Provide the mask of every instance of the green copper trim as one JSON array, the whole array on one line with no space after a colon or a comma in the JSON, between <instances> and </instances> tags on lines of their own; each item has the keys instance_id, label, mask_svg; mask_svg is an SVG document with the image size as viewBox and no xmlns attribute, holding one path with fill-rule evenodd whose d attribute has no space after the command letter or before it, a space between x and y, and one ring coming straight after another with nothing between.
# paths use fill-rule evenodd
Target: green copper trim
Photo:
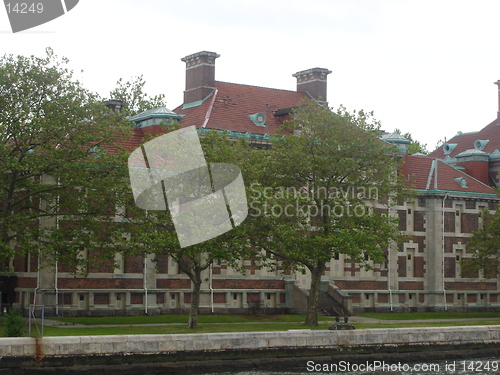
<instances>
[{"instance_id":1,"label":"green copper trim","mask_svg":"<svg viewBox=\"0 0 500 375\"><path fill-rule=\"evenodd\" d=\"M211 93L207 95L204 99L189 103L183 104L182 109L186 109L196 107L201 105L202 104L209 98L213 95L213 90Z\"/></svg>"},{"instance_id":2,"label":"green copper trim","mask_svg":"<svg viewBox=\"0 0 500 375\"><path fill-rule=\"evenodd\" d=\"M426 190L422 190L416 189L415 191L420 194L432 195L433 194L441 194L439 195L449 194L467 196L478 197L491 198L495 198L500 199L496 194L483 193L475 192L466 192L460 191L446 190L436 189Z\"/></svg>"},{"instance_id":3,"label":"green copper trim","mask_svg":"<svg viewBox=\"0 0 500 375\"><path fill-rule=\"evenodd\" d=\"M200 128L197 130L199 134L206 134L210 132L211 131L215 131L219 133L224 133L228 135L230 137L239 138L243 138L255 140L261 140L270 141L273 139L278 139L267 134L259 134L247 132L239 132L228 130L210 129L204 128Z\"/></svg>"}]
</instances>

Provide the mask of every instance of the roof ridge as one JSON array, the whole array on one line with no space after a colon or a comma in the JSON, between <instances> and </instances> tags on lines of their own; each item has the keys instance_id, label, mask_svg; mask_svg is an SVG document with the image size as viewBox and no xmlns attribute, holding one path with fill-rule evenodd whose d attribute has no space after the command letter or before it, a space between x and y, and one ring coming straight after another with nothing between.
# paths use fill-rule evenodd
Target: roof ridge
<instances>
[{"instance_id":1,"label":"roof ridge","mask_svg":"<svg viewBox=\"0 0 500 375\"><path fill-rule=\"evenodd\" d=\"M270 87L253 85L237 83L230 82L224 81L215 81L215 83L221 83L235 85L240 86L244 86L258 88L273 90L283 91L292 93L305 94L307 94L304 92L297 91L284 89L274 88Z\"/></svg>"}]
</instances>

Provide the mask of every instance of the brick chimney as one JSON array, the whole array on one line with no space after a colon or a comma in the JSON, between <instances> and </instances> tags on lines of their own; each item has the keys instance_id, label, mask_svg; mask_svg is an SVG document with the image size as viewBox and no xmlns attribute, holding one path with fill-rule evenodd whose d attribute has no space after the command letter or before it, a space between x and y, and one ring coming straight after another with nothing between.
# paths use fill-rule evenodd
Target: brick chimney
<instances>
[{"instance_id":1,"label":"brick chimney","mask_svg":"<svg viewBox=\"0 0 500 375\"><path fill-rule=\"evenodd\" d=\"M203 51L182 58L181 61L186 62L186 87L184 93L184 104L195 102L203 99L215 89L215 59L219 57L220 55L213 52Z\"/></svg>"},{"instance_id":2,"label":"brick chimney","mask_svg":"<svg viewBox=\"0 0 500 375\"><path fill-rule=\"evenodd\" d=\"M297 77L297 92L305 92L309 93L312 97L316 99L322 103L327 103L327 75L331 73L331 71L327 69L321 68L314 68L302 71L293 74L293 77Z\"/></svg>"},{"instance_id":3,"label":"brick chimney","mask_svg":"<svg viewBox=\"0 0 500 375\"><path fill-rule=\"evenodd\" d=\"M498 82L494 82L498 87L498 102L497 119L497 125L500 125L500 80L496 81Z\"/></svg>"},{"instance_id":4,"label":"brick chimney","mask_svg":"<svg viewBox=\"0 0 500 375\"><path fill-rule=\"evenodd\" d=\"M125 108L126 104L126 103L121 100L117 99L111 99L104 102L104 105L110 109L114 112L121 112L124 106Z\"/></svg>"}]
</instances>

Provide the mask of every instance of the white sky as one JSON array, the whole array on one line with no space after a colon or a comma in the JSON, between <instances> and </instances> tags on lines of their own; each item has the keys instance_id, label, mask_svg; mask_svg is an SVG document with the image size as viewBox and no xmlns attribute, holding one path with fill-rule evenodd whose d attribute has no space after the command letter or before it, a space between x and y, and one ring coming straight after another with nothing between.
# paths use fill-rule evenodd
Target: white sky
<instances>
[{"instance_id":1,"label":"white sky","mask_svg":"<svg viewBox=\"0 0 500 375\"><path fill-rule=\"evenodd\" d=\"M492 84L500 78L500 0L461 1L455 0L257 0L246 1L224 0L80 0L79 4L64 16L36 28L15 34L11 32L6 12L0 9L0 54L43 55L46 47L52 47L58 55L68 57L75 71L86 87L106 97L120 76L126 79L143 74L147 83L146 90L150 95L164 93L170 110L182 103L186 65L179 58L203 50L217 52L222 56L216 60L216 80L292 90L296 90L296 80L290 74L313 67L327 68L333 71L328 78L328 100L332 107L342 104L349 109L373 110L384 130L391 131L398 128L433 148L439 139L450 138L458 132L477 131L496 118L498 106L497 86Z\"/></svg>"}]
</instances>

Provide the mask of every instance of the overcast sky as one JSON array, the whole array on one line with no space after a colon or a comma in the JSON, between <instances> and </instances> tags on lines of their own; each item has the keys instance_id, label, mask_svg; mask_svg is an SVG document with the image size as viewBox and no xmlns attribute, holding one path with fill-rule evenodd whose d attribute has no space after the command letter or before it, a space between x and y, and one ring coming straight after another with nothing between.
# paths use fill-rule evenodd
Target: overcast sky
<instances>
[{"instance_id":1,"label":"overcast sky","mask_svg":"<svg viewBox=\"0 0 500 375\"><path fill-rule=\"evenodd\" d=\"M314 67L329 68L332 72L328 78L328 101L333 108L342 104L351 110L358 109L373 111L387 132L397 128L409 133L433 149L438 140L452 137L458 132L477 131L496 118L498 103L497 87L492 83L500 79L500 0L461 1L457 0L260 0L246 1L224 0L80 0L79 4L64 16L30 30L12 34L5 10L0 10L0 54L43 55L46 47L52 47L58 55L67 57L85 86L106 98L120 77L127 79L142 74L147 82L146 91L151 95L166 94L167 105L171 110L182 103L186 65L179 58L203 50L217 52L222 56L216 60L216 80L292 90L296 90L296 79L291 76L295 72Z\"/></svg>"}]
</instances>

